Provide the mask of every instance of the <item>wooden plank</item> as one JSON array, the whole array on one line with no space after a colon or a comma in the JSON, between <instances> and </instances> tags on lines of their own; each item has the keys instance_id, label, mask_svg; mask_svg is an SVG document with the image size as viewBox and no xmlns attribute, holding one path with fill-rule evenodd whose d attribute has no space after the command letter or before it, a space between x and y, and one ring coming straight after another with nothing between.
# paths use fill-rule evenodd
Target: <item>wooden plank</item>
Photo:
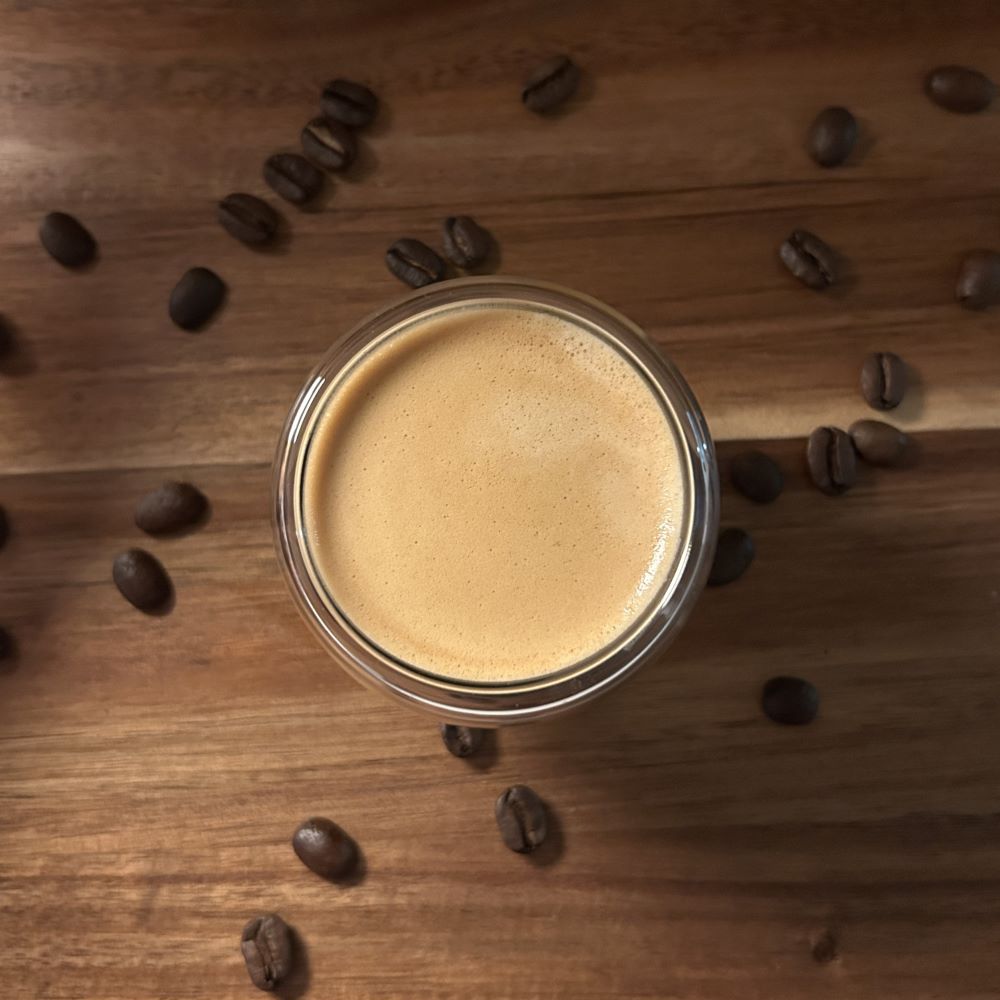
<instances>
[{"instance_id":1,"label":"wooden plank","mask_svg":"<svg viewBox=\"0 0 1000 1000\"><path fill-rule=\"evenodd\" d=\"M148 543L173 573L179 598L172 615L150 619L128 608L108 581L113 552L138 540L130 522L133 499L161 477L188 469L8 477L1 483L15 530L4 557L3 605L22 648L17 669L2 679L4 851L0 859L3 937L17 940L25 995L61 997L111 997L247 995L236 941L242 921L259 908L279 908L306 938L315 992L346 997L566 996L990 995L1000 917L994 718L1000 695L995 659L1000 543L994 503L1000 484L997 431L923 434L921 462L910 470L866 471L856 491L831 501L805 481L801 440L760 443L786 470L787 490L774 505L760 508L725 490L723 520L752 530L759 554L746 579L705 595L681 638L661 659L597 705L558 721L505 732L483 766L446 756L431 722L354 686L316 646L287 600L270 550L266 467L195 469L214 506L208 526L183 538ZM504 850L492 826L491 798L514 780L528 780L547 796L559 818L563 850L537 866ZM333 888L303 870L286 843L297 819L316 812L334 815L358 836L369 874L357 887ZM781 671L810 676L824 693L821 717L807 730L789 731L766 722L755 703L762 680ZM811 959L812 941L829 928L842 956L826 967ZM722 446L723 464L741 444Z\"/></svg>"},{"instance_id":2,"label":"wooden plank","mask_svg":"<svg viewBox=\"0 0 1000 1000\"><path fill-rule=\"evenodd\" d=\"M94 43L37 50L15 31L0 77L4 163L0 194L16 207L0 257L5 280L4 310L19 328L23 354L8 366L33 376L6 379L0 405L2 467L27 471L186 463L195 448L207 462L267 461L284 413L307 372L330 342L402 290L381 263L385 246L403 232L436 240L441 217L456 210L475 211L503 243L502 270L585 287L630 314L671 351L695 385L719 437L800 436L818 421L850 419L857 366L866 349L898 349L911 360L923 383L904 416L916 427L974 427L1000 424L1000 363L993 317L965 315L953 303L953 277L963 250L996 243L996 172L976 168L996 147L990 120L948 115L930 105L919 89L920 75L954 25L922 13L901 24L897 46L860 29L857 45L801 44L799 21L752 35L750 50L704 61L706 25L695 27L686 59L656 61L636 40L648 12L592 54L595 90L574 113L549 123L525 114L516 99L517 63L530 63L531 52L502 46L494 61L457 62L457 39L387 52L395 27L389 18L366 19L359 30L378 37L375 79L387 99L387 119L365 142L366 158L352 180L336 182L323 212L286 211L292 237L280 254L255 253L233 242L213 221L213 202L231 189L261 190L260 163L272 149L292 145L339 50L311 42L291 70L262 60L269 40L247 30L221 53L192 57L183 13L176 44L158 44L138 62L104 63L121 45L100 17L68 22ZM797 286L775 261L775 249L792 226L812 226L847 256L852 278L838 294L817 295ZM817 107L835 98L851 104L863 119L869 148L857 164L840 171L818 171L801 149L803 130ZM199 336L182 335L166 319L165 298L182 271L196 262L215 267L232 287L230 302L216 324ZM35 234L39 215L55 205L79 211L101 240L102 259L88 275L67 275L42 255ZM963 33L962 52L988 62L991 36ZM445 60L439 77L425 71L439 51ZM308 19L293 19L292 31L312 32ZM980 9L984 24L996 24L996 11ZM588 10L578 36L600 17Z\"/></svg>"}]
</instances>

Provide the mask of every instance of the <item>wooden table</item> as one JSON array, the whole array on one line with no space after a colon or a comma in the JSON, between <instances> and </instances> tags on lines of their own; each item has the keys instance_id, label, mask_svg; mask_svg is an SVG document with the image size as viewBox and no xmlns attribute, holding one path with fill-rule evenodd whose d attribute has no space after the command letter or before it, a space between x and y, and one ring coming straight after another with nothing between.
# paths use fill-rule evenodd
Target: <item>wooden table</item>
<instances>
[{"instance_id":1,"label":"wooden table","mask_svg":"<svg viewBox=\"0 0 1000 1000\"><path fill-rule=\"evenodd\" d=\"M245 919L273 908L298 928L308 960L282 997L365 998L976 998L1000 996L1000 661L1000 311L967 314L953 303L953 276L964 249L1000 246L1000 107L977 117L945 114L922 95L921 76L934 64L963 61L1000 76L1000 7L992 0L899 4L807 0L592 4L125 2L4 2L0 43L0 309L16 327L18 348L0 374L0 495L12 532L0 559L0 615L19 645L0 680L0 926L7 997L101 999L254 997L237 946ZM312 364L342 330L401 293L381 255L400 234L436 241L443 215L473 212L502 242L502 270L584 288L640 322L689 375L726 459L753 439L782 462L788 489L774 506L757 507L724 489L723 520L752 531L759 555L743 581L706 594L682 637L661 660L593 707L550 723L503 732L487 758L463 763L444 754L433 722L355 686L313 642L284 591L268 528L270 460L283 415ZM271 151L293 147L324 80L339 74L368 80L384 101L357 165L315 213L281 207L292 235L276 253L252 253L214 222L214 201L234 189L263 193L260 164ZM909 361L918 382L897 416L923 450L914 469L864 472L850 495L829 500L805 481L802 440L813 426L866 416L856 383L867 351L895 350ZM364 846L367 875L353 887L329 886L301 867L288 846L295 824L312 813L337 818ZM149 542L131 524L135 500L166 477L192 478L212 499L211 523L184 538ZM508 853L495 832L491 801L511 781L530 782L552 803L561 833L536 862ZM173 613L152 619L129 608L109 583L115 553L145 543L166 563L178 590ZM520 107L519 80L542 56L568 49L587 72L583 95L562 117L542 121ZM776 246L797 225L818 231L850 260L850 280L826 295L800 287L777 263ZM200 335L170 325L165 299L181 272L197 263L217 269L232 289L223 314ZM820 171L802 151L806 124L827 103L847 104L863 123L862 155L842 170ZM56 208L78 213L100 241L100 261L85 274L64 272L37 245L40 216ZM783 671L810 677L822 691L821 718L802 730L772 725L757 708L761 682Z\"/></svg>"}]
</instances>

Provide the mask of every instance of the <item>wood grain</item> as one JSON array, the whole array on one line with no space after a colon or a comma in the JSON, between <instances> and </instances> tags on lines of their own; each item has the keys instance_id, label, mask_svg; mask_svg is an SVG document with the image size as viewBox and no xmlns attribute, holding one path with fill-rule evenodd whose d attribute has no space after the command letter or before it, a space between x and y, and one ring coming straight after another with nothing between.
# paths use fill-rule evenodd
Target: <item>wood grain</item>
<instances>
[{"instance_id":1,"label":"wood grain","mask_svg":"<svg viewBox=\"0 0 1000 1000\"><path fill-rule=\"evenodd\" d=\"M996 998L1000 926L1000 767L995 750L1000 626L1000 313L966 314L951 301L954 272L964 249L1000 245L1000 110L972 118L944 114L921 95L921 75L938 62L967 62L999 77L1000 7L983 1L889 5L815 0L654 4L258 3L192 0L170 4L3 2L0 44L0 310L15 326L19 350L0 365L0 496L13 532L0 557L0 620L16 637L19 653L0 675L0 921L8 995L57 1000L251 997L237 942L246 918L276 908L298 929L308 961L283 997L452 998ZM269 464L281 419L311 365L338 334L401 292L380 258L397 235L436 239L442 216L472 211L502 242L502 270L582 287L646 327L691 379L726 460L752 440L782 462L788 489L774 506L758 507L724 490L723 520L752 532L759 554L745 580L706 594L676 645L627 685L575 716L501 733L486 756L463 763L443 753L433 723L353 685L311 640L284 591L269 539ZM290 234L276 253L254 253L230 240L213 221L213 201L233 189L264 193L260 165L271 151L293 147L324 80L337 74L369 80L385 102L358 166L313 213L281 206ZM921 445L914 468L865 472L857 490L832 501L806 483L802 439L812 426L866 415L856 384L863 355L893 349L910 362L917 385L897 417ZM167 477L193 478L213 500L209 524L181 538L149 542L177 584L173 613L149 619L127 606L109 583L114 553L141 540L131 522L135 499ZM295 824L310 813L337 818L363 845L366 876L350 888L327 885L302 868L288 846ZM493 828L492 798L513 780L533 784L558 817L555 841L533 860L507 853ZM568 49L588 73L583 95L564 115L543 122L520 108L517 83L538 58ZM776 262L776 247L794 225L814 229L846 255L851 279L823 296L797 286ZM225 311L203 334L177 332L165 316L169 288L191 264L215 267L232 289ZM822 105L852 107L866 135L862 154L843 170L820 172L802 151L803 129ZM64 272L37 247L37 221L50 208L77 212L100 240L101 260L85 275ZM809 676L822 690L821 718L801 732L769 725L756 707L761 682L780 671ZM834 942L832 961L813 957L820 939Z\"/></svg>"}]
</instances>

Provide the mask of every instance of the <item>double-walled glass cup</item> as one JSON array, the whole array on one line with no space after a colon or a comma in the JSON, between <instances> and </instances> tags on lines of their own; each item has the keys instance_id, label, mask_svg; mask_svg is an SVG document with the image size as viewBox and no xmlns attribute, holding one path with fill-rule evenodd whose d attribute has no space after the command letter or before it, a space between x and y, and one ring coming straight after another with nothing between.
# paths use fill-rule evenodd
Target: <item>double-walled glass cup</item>
<instances>
[{"instance_id":1,"label":"double-walled glass cup","mask_svg":"<svg viewBox=\"0 0 1000 1000\"><path fill-rule=\"evenodd\" d=\"M547 717L585 703L614 686L662 651L677 634L704 585L713 551L718 521L718 477L713 447L702 412L684 379L630 320L590 297L552 285L512 278L468 278L431 285L367 318L334 345L308 379L289 413L278 447L274 479L276 541L282 566L296 604L324 647L354 678L448 721L486 728ZM372 642L337 605L318 570L304 526L303 483L312 437L326 404L372 351L427 319L479 306L538 310L562 317L602 339L634 367L661 405L673 433L682 465L683 498L678 545L672 568L646 607L618 637L582 660L538 677L502 682L477 682L438 675L406 662Z\"/></svg>"}]
</instances>

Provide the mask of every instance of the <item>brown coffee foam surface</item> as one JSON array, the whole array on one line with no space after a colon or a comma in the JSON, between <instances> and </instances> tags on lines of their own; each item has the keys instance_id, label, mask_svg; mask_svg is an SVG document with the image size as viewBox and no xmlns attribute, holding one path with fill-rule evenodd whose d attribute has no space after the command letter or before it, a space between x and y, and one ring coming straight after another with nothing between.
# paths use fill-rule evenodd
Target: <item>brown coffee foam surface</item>
<instances>
[{"instance_id":1,"label":"brown coffee foam surface","mask_svg":"<svg viewBox=\"0 0 1000 1000\"><path fill-rule=\"evenodd\" d=\"M331 597L356 627L393 656L424 670L462 680L498 681L528 679L573 664L615 639L641 615L670 572L682 540L685 474L671 419L637 369L599 336L559 316L534 309L477 307L436 315L409 327L378 348L332 390L312 435L302 482L304 528L314 564Z\"/></svg>"}]
</instances>

